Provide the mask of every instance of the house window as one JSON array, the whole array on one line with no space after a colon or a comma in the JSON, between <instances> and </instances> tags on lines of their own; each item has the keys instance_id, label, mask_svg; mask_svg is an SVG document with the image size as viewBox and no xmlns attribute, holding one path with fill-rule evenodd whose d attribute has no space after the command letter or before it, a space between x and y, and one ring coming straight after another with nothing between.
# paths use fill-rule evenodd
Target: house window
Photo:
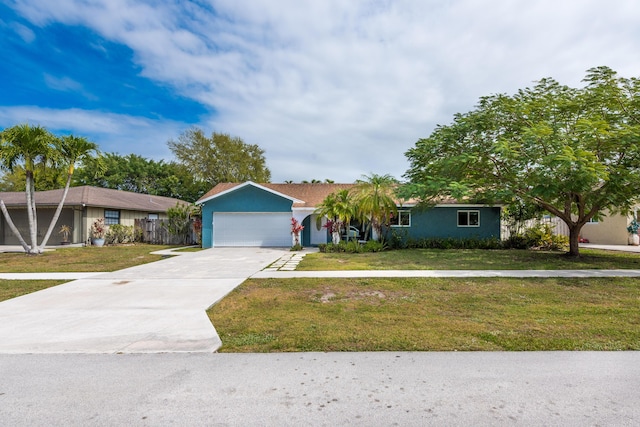
<instances>
[{"instance_id":1,"label":"house window","mask_svg":"<svg viewBox=\"0 0 640 427\"><path fill-rule=\"evenodd\" d=\"M156 213L149 213L148 216L148 220L155 220L159 219L159 215Z\"/></svg>"},{"instance_id":2,"label":"house window","mask_svg":"<svg viewBox=\"0 0 640 427\"><path fill-rule=\"evenodd\" d=\"M587 223L596 224L600 222L596 219L592 218L588 220Z\"/></svg>"},{"instance_id":3,"label":"house window","mask_svg":"<svg viewBox=\"0 0 640 427\"><path fill-rule=\"evenodd\" d=\"M120 211L112 210L106 210L105 208L104 218L105 216L105 225L110 225L119 224L120 222Z\"/></svg>"},{"instance_id":4,"label":"house window","mask_svg":"<svg viewBox=\"0 0 640 427\"><path fill-rule=\"evenodd\" d=\"M480 222L479 218L481 213L477 210L462 210L457 212L458 218L457 223L458 227L480 227Z\"/></svg>"},{"instance_id":5,"label":"house window","mask_svg":"<svg viewBox=\"0 0 640 427\"><path fill-rule=\"evenodd\" d=\"M389 223L391 227L411 227L411 216L410 211L398 211L396 215L390 218Z\"/></svg>"}]
</instances>

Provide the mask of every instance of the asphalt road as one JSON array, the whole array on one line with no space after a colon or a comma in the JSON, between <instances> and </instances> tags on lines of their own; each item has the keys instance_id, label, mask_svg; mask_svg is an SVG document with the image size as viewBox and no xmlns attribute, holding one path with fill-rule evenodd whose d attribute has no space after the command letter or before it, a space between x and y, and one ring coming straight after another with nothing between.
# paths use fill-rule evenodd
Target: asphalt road
<instances>
[{"instance_id":1,"label":"asphalt road","mask_svg":"<svg viewBox=\"0 0 640 427\"><path fill-rule=\"evenodd\" d=\"M0 355L0 426L109 426L120 425L143 426L172 425L245 426L360 425L364 426L473 425L640 426L640 352L505 352L401 353L378 353L205 354L201 353L133 354L48 354Z\"/></svg>"}]
</instances>

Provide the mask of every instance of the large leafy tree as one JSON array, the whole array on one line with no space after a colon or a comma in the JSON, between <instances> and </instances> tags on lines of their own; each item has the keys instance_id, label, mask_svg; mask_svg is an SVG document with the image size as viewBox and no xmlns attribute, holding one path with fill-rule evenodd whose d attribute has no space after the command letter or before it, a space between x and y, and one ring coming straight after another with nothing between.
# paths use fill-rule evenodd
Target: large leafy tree
<instances>
[{"instance_id":1,"label":"large leafy tree","mask_svg":"<svg viewBox=\"0 0 640 427\"><path fill-rule=\"evenodd\" d=\"M410 180L401 193L406 197L416 197L426 202L440 196L467 197L488 202L510 203L515 200L536 205L558 217L566 223L570 232L570 255L579 256L578 240L583 224L605 211L627 213L638 200L640 193L640 79L618 77L614 71L604 66L588 70L583 88L571 88L548 78L541 80L533 87L520 90L514 96L494 95L481 98L476 109L465 114L456 114L451 125L437 127L428 138L421 139L406 153L411 166L405 176Z\"/></svg>"},{"instance_id":2,"label":"large leafy tree","mask_svg":"<svg viewBox=\"0 0 640 427\"><path fill-rule=\"evenodd\" d=\"M168 145L175 157L193 173L195 177L208 183L211 188L221 182L241 182L246 181L263 182L269 182L271 177L270 171L266 166L266 161L264 157L264 152L259 146L245 143L242 139L225 134L215 132L208 138L201 129L191 128L180 135L177 140L168 140Z\"/></svg>"},{"instance_id":3,"label":"large leafy tree","mask_svg":"<svg viewBox=\"0 0 640 427\"><path fill-rule=\"evenodd\" d=\"M186 166L175 162L154 161L135 154L131 154L123 156L116 153L107 153L100 158L87 161L78 170L74 178L74 185L90 185L99 187L175 198L187 201L194 202L210 188L209 184L196 178Z\"/></svg>"},{"instance_id":4,"label":"large leafy tree","mask_svg":"<svg viewBox=\"0 0 640 427\"><path fill-rule=\"evenodd\" d=\"M397 215L397 198L395 194L398 186L398 181L390 175L384 175L373 174L369 175L364 175L361 180L356 181L356 185L353 190L353 196L355 200L360 218L363 223L368 222L374 230L376 236L380 239L383 225L388 222L392 215Z\"/></svg>"},{"instance_id":5,"label":"large leafy tree","mask_svg":"<svg viewBox=\"0 0 640 427\"><path fill-rule=\"evenodd\" d=\"M58 138L41 126L32 126L28 124L24 124L5 129L0 133L0 164L3 169L13 172L15 168L21 166L25 174L25 188L30 244L27 243L13 222L4 202L0 199L0 207L9 226L20 242L26 252L32 254L42 253L61 212L76 164L84 160L94 152L97 153L97 145L82 138L71 135ZM36 208L34 171L38 168L46 168L50 166L65 169L67 177L62 197L41 243L37 242L37 215Z\"/></svg>"},{"instance_id":6,"label":"large leafy tree","mask_svg":"<svg viewBox=\"0 0 640 427\"><path fill-rule=\"evenodd\" d=\"M36 164L33 172L35 191L43 191L61 188L65 185L66 177L66 170L41 164ZM5 192L23 192L26 188L26 172L24 166L20 164L14 167L12 171L6 171L0 174L0 191Z\"/></svg>"}]
</instances>

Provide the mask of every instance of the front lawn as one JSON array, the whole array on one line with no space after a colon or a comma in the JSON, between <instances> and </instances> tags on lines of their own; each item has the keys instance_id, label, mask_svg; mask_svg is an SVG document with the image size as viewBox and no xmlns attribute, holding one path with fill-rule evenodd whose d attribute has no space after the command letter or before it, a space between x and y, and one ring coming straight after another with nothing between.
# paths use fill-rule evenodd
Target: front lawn
<instances>
[{"instance_id":1,"label":"front lawn","mask_svg":"<svg viewBox=\"0 0 640 427\"><path fill-rule=\"evenodd\" d=\"M162 255L151 255L150 252L169 248L173 246L159 245L137 244L133 245L108 246L100 247L91 246L83 247L61 248L38 255L27 255L23 253L0 253L0 272L9 273L62 272L108 272L156 261L162 259Z\"/></svg>"},{"instance_id":2,"label":"front lawn","mask_svg":"<svg viewBox=\"0 0 640 427\"><path fill-rule=\"evenodd\" d=\"M536 351L541 350L640 350L640 278L554 279L377 279L280 279L248 280L207 312L220 335L223 345L220 352L357 351L431 351L486 350Z\"/></svg>"},{"instance_id":3,"label":"front lawn","mask_svg":"<svg viewBox=\"0 0 640 427\"><path fill-rule=\"evenodd\" d=\"M498 270L547 269L640 269L640 254L586 249L581 249L581 257L577 258L566 257L563 253L527 250L489 250L453 249L449 250L437 249L406 249L369 253L348 254L342 253L316 253L306 255L297 269L310 271L323 270L485 270L494 269Z\"/></svg>"}]
</instances>

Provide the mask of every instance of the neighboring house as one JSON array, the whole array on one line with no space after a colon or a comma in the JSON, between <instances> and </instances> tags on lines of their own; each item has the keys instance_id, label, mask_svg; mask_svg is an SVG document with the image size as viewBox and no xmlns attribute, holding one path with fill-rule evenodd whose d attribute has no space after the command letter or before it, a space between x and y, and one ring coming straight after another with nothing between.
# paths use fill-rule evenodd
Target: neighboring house
<instances>
[{"instance_id":1,"label":"neighboring house","mask_svg":"<svg viewBox=\"0 0 640 427\"><path fill-rule=\"evenodd\" d=\"M189 204L184 201L171 198L88 186L70 187L63 209L47 245L55 245L61 243L62 237L58 232L60 225L68 225L72 227L71 243L83 243L88 240L90 227L94 220L98 218L105 218L106 225L117 224L133 226L135 219L165 219L167 210L177 204ZM36 192L35 197L38 219L38 242L44 236L62 196L63 189ZM14 223L21 232L23 237L30 244L26 206L25 192L0 192L0 199L4 201ZM18 240L7 225L4 217L0 212L0 245L15 245L19 244Z\"/></svg>"},{"instance_id":2,"label":"neighboring house","mask_svg":"<svg viewBox=\"0 0 640 427\"><path fill-rule=\"evenodd\" d=\"M581 238L586 239L591 243L613 245L627 245L629 234L627 231L627 227L636 214L636 218L640 211L635 211L628 215L612 214L606 212L600 220L586 223L582 228L580 234Z\"/></svg>"},{"instance_id":3,"label":"neighboring house","mask_svg":"<svg viewBox=\"0 0 640 427\"><path fill-rule=\"evenodd\" d=\"M325 183L303 184L260 184L246 182L242 183L222 183L217 185L195 203L202 205L202 247L246 246L269 247L288 247L292 245L291 218L295 218L305 227L300 240L303 246L313 246L330 241L325 228L317 227L316 207L330 194L340 190L353 188L355 184L329 184ZM494 206L463 204L451 202L441 204L429 209L416 209L415 205L406 205L399 207L399 213L392 228L403 229L402 234L417 239L426 237L483 238L493 237L500 238L500 207ZM321 224L327 222L323 217Z\"/></svg>"}]
</instances>

